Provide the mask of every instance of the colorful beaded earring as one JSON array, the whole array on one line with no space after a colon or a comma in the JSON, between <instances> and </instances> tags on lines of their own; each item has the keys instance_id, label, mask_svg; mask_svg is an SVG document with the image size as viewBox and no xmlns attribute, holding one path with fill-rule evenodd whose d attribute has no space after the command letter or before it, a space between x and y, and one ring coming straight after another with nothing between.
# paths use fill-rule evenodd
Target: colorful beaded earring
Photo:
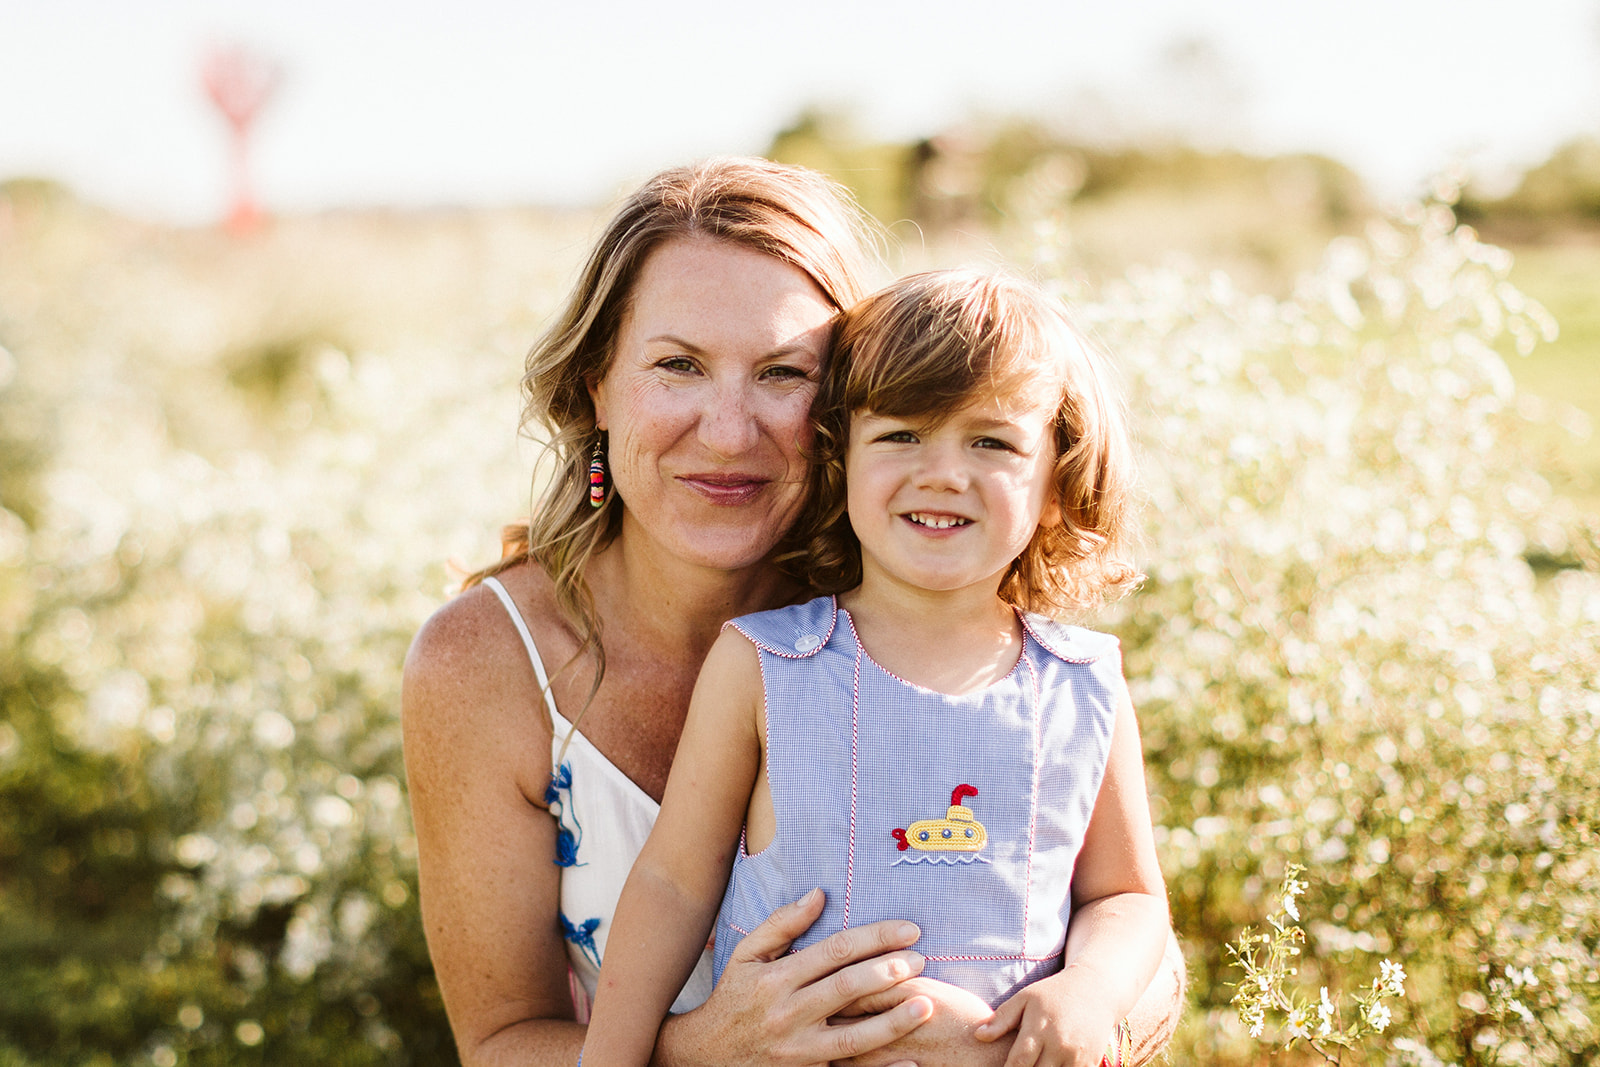
<instances>
[{"instance_id":1,"label":"colorful beaded earring","mask_svg":"<svg viewBox=\"0 0 1600 1067\"><path fill-rule=\"evenodd\" d=\"M592 508L597 509L604 505L606 489L605 485L606 477L602 435L596 439L589 468L589 500Z\"/></svg>"}]
</instances>

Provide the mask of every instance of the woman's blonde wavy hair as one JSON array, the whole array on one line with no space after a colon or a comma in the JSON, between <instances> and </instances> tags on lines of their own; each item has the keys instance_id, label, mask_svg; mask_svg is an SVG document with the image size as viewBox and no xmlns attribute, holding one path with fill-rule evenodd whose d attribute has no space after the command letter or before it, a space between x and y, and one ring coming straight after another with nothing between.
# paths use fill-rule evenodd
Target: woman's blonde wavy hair
<instances>
[{"instance_id":1,"label":"woman's blonde wavy hair","mask_svg":"<svg viewBox=\"0 0 1600 1067\"><path fill-rule=\"evenodd\" d=\"M766 254L805 272L837 310L858 301L878 244L876 228L843 187L816 171L757 158L717 158L655 174L626 200L597 240L563 309L528 353L523 380L523 432L544 440L554 475L536 493L530 519L504 528L501 561L465 579L464 588L531 559L552 579L558 608L580 642L576 659L589 652L596 665L589 697L591 701L606 668L601 626L584 574L588 561L618 535L624 505L610 492L599 509L590 505L588 469L599 435L589 388L604 378L642 266L653 251L674 238L709 237Z\"/></svg>"},{"instance_id":2,"label":"woman's blonde wavy hair","mask_svg":"<svg viewBox=\"0 0 1600 1067\"><path fill-rule=\"evenodd\" d=\"M1079 614L1130 588L1142 578L1133 561L1131 521L1135 467L1125 414L1102 356L1072 327L1058 303L1031 284L1003 274L960 270L922 273L903 278L851 308L838 323L829 365L811 412L815 433L809 507L784 548L783 559L803 564L807 580L821 593L838 593L857 586L862 578L861 549L846 512L845 456L852 413L861 412L938 423L981 394L1012 398L1054 391L1056 460L1051 487L1063 521L1040 528L1000 582L1000 597L1019 608L1054 616Z\"/></svg>"}]
</instances>

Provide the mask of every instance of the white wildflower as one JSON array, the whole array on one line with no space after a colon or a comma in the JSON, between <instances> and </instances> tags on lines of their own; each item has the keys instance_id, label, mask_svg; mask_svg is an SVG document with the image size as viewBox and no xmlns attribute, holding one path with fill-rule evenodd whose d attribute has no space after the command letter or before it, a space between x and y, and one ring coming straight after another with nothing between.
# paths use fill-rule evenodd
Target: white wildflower
<instances>
[{"instance_id":1,"label":"white wildflower","mask_svg":"<svg viewBox=\"0 0 1600 1067\"><path fill-rule=\"evenodd\" d=\"M1296 878L1292 872L1285 878L1283 885L1283 898L1282 907L1285 913L1294 921L1298 922L1301 918L1297 903L1297 898L1305 893L1307 887L1307 883Z\"/></svg>"},{"instance_id":2,"label":"white wildflower","mask_svg":"<svg viewBox=\"0 0 1600 1067\"><path fill-rule=\"evenodd\" d=\"M1386 959L1380 962L1380 983L1383 991L1398 996L1404 996L1403 980L1407 977L1402 966Z\"/></svg>"},{"instance_id":3,"label":"white wildflower","mask_svg":"<svg viewBox=\"0 0 1600 1067\"><path fill-rule=\"evenodd\" d=\"M1309 1025L1309 1014L1306 1008L1300 1007L1295 1007L1288 1014L1286 1023L1290 1036L1298 1038L1309 1038L1310 1034Z\"/></svg>"},{"instance_id":4,"label":"white wildflower","mask_svg":"<svg viewBox=\"0 0 1600 1067\"><path fill-rule=\"evenodd\" d=\"M1367 1020L1374 1030L1381 1032L1385 1030L1391 1020L1391 1011L1387 1005L1380 1002L1372 1005L1367 1009Z\"/></svg>"},{"instance_id":5,"label":"white wildflower","mask_svg":"<svg viewBox=\"0 0 1600 1067\"><path fill-rule=\"evenodd\" d=\"M1331 1033L1334 1007L1329 998L1327 987L1321 987L1320 994L1320 1002L1317 1009L1320 1022L1318 1029L1318 1036L1326 1036Z\"/></svg>"}]
</instances>

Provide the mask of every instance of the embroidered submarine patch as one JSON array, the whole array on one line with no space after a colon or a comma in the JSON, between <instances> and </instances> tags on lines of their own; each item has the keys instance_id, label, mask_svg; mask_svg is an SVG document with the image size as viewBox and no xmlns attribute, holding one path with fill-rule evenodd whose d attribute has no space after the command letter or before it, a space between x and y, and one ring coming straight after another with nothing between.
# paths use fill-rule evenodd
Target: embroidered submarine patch
<instances>
[{"instance_id":1,"label":"embroidered submarine patch","mask_svg":"<svg viewBox=\"0 0 1600 1067\"><path fill-rule=\"evenodd\" d=\"M982 823L976 819L971 809L962 803L966 798L978 796L978 789L964 782L953 790L950 804L944 818L918 820L905 828L897 828L890 831L900 853L913 852L920 855L903 855L892 864L932 862L954 863L989 862L977 854L986 843L987 833Z\"/></svg>"}]
</instances>

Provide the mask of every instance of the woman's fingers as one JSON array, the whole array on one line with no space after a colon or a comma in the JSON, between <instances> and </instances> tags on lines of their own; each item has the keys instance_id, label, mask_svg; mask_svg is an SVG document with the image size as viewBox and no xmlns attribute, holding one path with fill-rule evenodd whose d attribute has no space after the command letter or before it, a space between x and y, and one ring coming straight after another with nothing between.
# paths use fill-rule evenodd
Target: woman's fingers
<instances>
[{"instance_id":1,"label":"woman's fingers","mask_svg":"<svg viewBox=\"0 0 1600 1067\"><path fill-rule=\"evenodd\" d=\"M786 962L790 964L801 984L808 985L828 975L838 973L856 963L882 957L887 960L900 950L908 949L921 935L916 924L904 921L887 920L867 925L841 930L789 957ZM857 996L883 988L921 971L921 957L917 956L918 964L912 974L901 974L870 989L856 990ZM836 1005L836 1009L844 1006L848 1000Z\"/></svg>"},{"instance_id":2,"label":"woman's fingers","mask_svg":"<svg viewBox=\"0 0 1600 1067\"><path fill-rule=\"evenodd\" d=\"M925 996L914 996L888 1011L835 1025L827 1028L825 1058L830 1062L850 1059L889 1044L905 1036L932 1017L934 1009L931 999Z\"/></svg>"},{"instance_id":3,"label":"woman's fingers","mask_svg":"<svg viewBox=\"0 0 1600 1067\"><path fill-rule=\"evenodd\" d=\"M885 923L887 930L874 931L866 927L841 931L783 961L786 980L793 983L796 1010L806 1017L824 1019L838 1015L857 1002L884 992L920 974L925 961L919 953L895 946L904 942L903 931L898 934L892 929L899 923Z\"/></svg>"},{"instance_id":4,"label":"woman's fingers","mask_svg":"<svg viewBox=\"0 0 1600 1067\"><path fill-rule=\"evenodd\" d=\"M715 1007L724 1015L731 1011L755 1020L753 1032L766 1034L771 1042L764 1058L770 1062L808 1064L847 1060L904 1038L931 1017L935 1008L930 997L904 994L886 1001L872 1015L846 1020L834 1019L846 1008L863 998L874 997L921 973L923 956L906 948L921 935L914 923L888 921L840 931L792 955L788 947L820 917L825 903L821 890L814 890L795 902L780 908L746 935L733 951L720 983L704 1009Z\"/></svg>"},{"instance_id":5,"label":"woman's fingers","mask_svg":"<svg viewBox=\"0 0 1600 1067\"><path fill-rule=\"evenodd\" d=\"M869 1012L880 1013L898 1006L914 993L909 991L896 995L896 990L919 975L924 965L924 958L912 950L898 950L850 965L801 988L796 995L802 1011L808 1016L818 1012L822 1018L869 1014L860 1005L873 1004Z\"/></svg>"},{"instance_id":6,"label":"woman's fingers","mask_svg":"<svg viewBox=\"0 0 1600 1067\"><path fill-rule=\"evenodd\" d=\"M736 962L769 962L781 958L788 950L793 941L805 933L821 914L825 903L825 897L821 890L814 888L797 901L780 907L742 939L730 955L730 966Z\"/></svg>"},{"instance_id":7,"label":"woman's fingers","mask_svg":"<svg viewBox=\"0 0 1600 1067\"><path fill-rule=\"evenodd\" d=\"M839 1015L849 1017L881 1013L890 1010L914 994L914 983L902 982L880 991L864 995L840 1011Z\"/></svg>"},{"instance_id":8,"label":"woman's fingers","mask_svg":"<svg viewBox=\"0 0 1600 1067\"><path fill-rule=\"evenodd\" d=\"M927 1067L954 1065L961 1067L1002 1067L1011 1046L1010 1038L986 1044L973 1041L973 1030L994 1013L987 1003L968 991L936 980L920 977L901 984L896 991L906 991L907 996L926 996L933 1004L933 1016L894 1043L839 1064L839 1067L885 1067L908 1060Z\"/></svg>"},{"instance_id":9,"label":"woman's fingers","mask_svg":"<svg viewBox=\"0 0 1600 1067\"><path fill-rule=\"evenodd\" d=\"M862 997L879 993L921 972L923 957L907 950L921 935L914 923L890 920L842 930L792 955L785 955L793 941L803 934L820 915L826 899L821 890L815 888L797 901L779 908L747 934L730 956L729 969L739 964L777 962L768 979L778 979L801 999L794 1007L803 1015L821 1020L837 1014Z\"/></svg>"}]
</instances>

